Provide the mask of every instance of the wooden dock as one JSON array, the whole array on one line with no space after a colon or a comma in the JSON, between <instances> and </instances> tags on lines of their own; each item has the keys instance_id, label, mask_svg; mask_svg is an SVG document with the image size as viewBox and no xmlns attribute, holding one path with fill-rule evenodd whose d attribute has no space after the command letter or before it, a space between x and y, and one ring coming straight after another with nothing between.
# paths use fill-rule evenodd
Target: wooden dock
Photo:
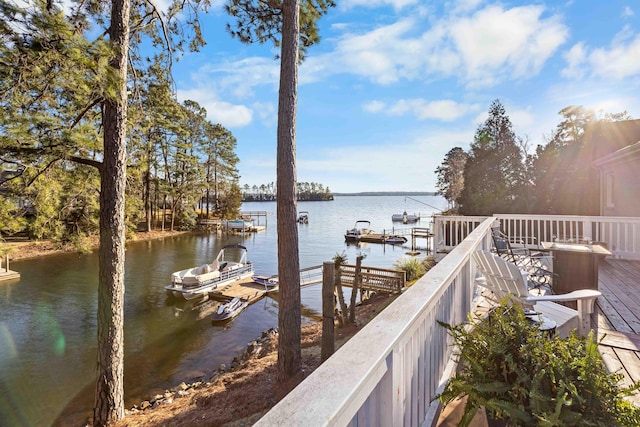
<instances>
[{"instance_id":1,"label":"wooden dock","mask_svg":"<svg viewBox=\"0 0 640 427\"><path fill-rule=\"evenodd\" d=\"M200 227L207 229L212 229L222 231L229 233L238 233L238 234L264 231L267 227L264 225L253 225L249 227L242 229L233 229L227 226L227 220L209 219L204 219L200 218L197 222Z\"/></svg>"},{"instance_id":2,"label":"wooden dock","mask_svg":"<svg viewBox=\"0 0 640 427\"><path fill-rule=\"evenodd\" d=\"M2 260L0 257L0 281L6 281L20 278L20 273L13 271L9 269L9 258L8 253L5 257L4 268L2 265Z\"/></svg>"},{"instance_id":3,"label":"wooden dock","mask_svg":"<svg viewBox=\"0 0 640 427\"><path fill-rule=\"evenodd\" d=\"M194 301L188 310L194 313L198 319L206 318L215 312L220 304L227 302L236 297L247 300L251 305L270 293L279 293L279 286L267 287L254 281L250 276L231 283L221 286L210 292L199 301ZM360 286L360 291L371 292L379 292L400 293L406 284L406 273L402 271L361 266L362 282ZM300 269L300 286L302 287L323 282L322 265ZM343 265L342 285L346 287L352 287L355 279L355 265Z\"/></svg>"},{"instance_id":4,"label":"wooden dock","mask_svg":"<svg viewBox=\"0 0 640 427\"><path fill-rule=\"evenodd\" d=\"M264 224L266 228L268 217L268 215L266 211L243 211L245 212L241 212L241 217L245 219L252 219L252 221L255 217L257 220L257 225L261 225L261 218L264 218Z\"/></svg>"},{"instance_id":5,"label":"wooden dock","mask_svg":"<svg viewBox=\"0 0 640 427\"><path fill-rule=\"evenodd\" d=\"M390 238L397 237L405 237L408 241L410 240L412 249L417 249L417 239L426 239L426 244L423 248L427 250L428 252L432 250L431 239L434 237L429 228L423 227L413 227L411 228L394 228L387 230L383 230L383 233L372 233L360 236L359 242L368 243L373 243L386 244Z\"/></svg>"},{"instance_id":6,"label":"wooden dock","mask_svg":"<svg viewBox=\"0 0 640 427\"><path fill-rule=\"evenodd\" d=\"M15 271L3 269L0 269L0 281L6 281L14 279L20 279L20 273Z\"/></svg>"}]
</instances>

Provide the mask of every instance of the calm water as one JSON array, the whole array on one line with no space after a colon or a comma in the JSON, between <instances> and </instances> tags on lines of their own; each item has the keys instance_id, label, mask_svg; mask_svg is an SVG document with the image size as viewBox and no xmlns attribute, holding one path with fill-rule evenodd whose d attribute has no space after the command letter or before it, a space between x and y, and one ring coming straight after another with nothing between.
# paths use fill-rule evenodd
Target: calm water
<instances>
[{"instance_id":1,"label":"calm water","mask_svg":"<svg viewBox=\"0 0 640 427\"><path fill-rule=\"evenodd\" d=\"M12 269L21 272L21 280L0 284L0 425L11 426L80 425L90 415L93 404L97 339L96 319L98 263L97 253L87 255L65 254L12 263ZM224 244L242 243L246 248L258 274L275 274L277 270L276 204L272 202L262 203L244 203L242 211L268 211L266 231L242 236L229 236L212 233L192 234L157 241L135 242L128 245L126 255L125 334L125 390L127 407L183 381L206 379L222 363L227 364L264 330L277 326L277 300L266 298L252 305L238 317L225 326L213 326L207 318L200 320L188 312L189 306L166 297L163 289L173 271L209 262ZM338 196L333 202L300 202L297 209L309 211L310 223L299 225L300 264L303 268L321 264L344 251L352 263L360 252L366 255L363 265L387 268L402 258L409 248L376 244L346 245L343 233L358 220L369 220L374 231L408 226L391 222L393 213L419 213L423 219L416 225L429 226L430 214L446 207L446 202L440 197L418 196L414 198L430 206L399 196ZM313 285L302 289L303 311L308 319L321 312L321 285Z\"/></svg>"}]
</instances>

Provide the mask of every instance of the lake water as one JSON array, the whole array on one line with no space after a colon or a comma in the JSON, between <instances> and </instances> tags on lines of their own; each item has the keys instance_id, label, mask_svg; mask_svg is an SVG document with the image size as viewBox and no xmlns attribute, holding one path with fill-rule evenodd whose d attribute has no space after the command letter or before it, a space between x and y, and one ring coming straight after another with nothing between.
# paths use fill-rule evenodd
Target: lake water
<instances>
[{"instance_id":1,"label":"lake water","mask_svg":"<svg viewBox=\"0 0 640 427\"><path fill-rule=\"evenodd\" d=\"M18 426L81 425L86 418L91 416L94 396L97 337L96 323L98 262L97 253L87 255L63 254L12 263L12 269L21 272L20 281L0 282L0 426ZM256 273L268 275L277 273L276 202L253 202L243 204L242 211L267 211L266 231L241 235L195 233L154 241L134 242L127 245L125 285L125 395L127 407L185 381L206 380L220 364L227 364L264 330L277 326L277 300L265 298L250 306L239 316L225 326L213 326L207 318L199 320L189 313L188 305L166 297L164 289L172 272L211 261L225 244L240 243L248 248L248 259L254 262ZM343 251L353 264L358 254L365 254L363 265L390 269L411 247L374 244L346 245L344 231L353 227L356 220L369 220L374 231L412 227L390 221L392 214L406 212L420 214L421 220L415 226L430 227L431 215L446 208L445 199L433 196L337 196L333 202L299 202L298 211L309 211L309 224L299 224L300 268L319 265ZM303 288L301 294L305 319L315 318L321 311L321 284Z\"/></svg>"}]
</instances>

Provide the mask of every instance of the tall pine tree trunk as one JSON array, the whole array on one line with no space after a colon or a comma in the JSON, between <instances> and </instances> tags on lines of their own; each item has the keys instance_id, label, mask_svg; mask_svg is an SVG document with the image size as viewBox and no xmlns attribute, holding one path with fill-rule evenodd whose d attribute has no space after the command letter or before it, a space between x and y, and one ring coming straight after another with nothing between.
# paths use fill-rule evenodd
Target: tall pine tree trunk
<instances>
[{"instance_id":1,"label":"tall pine tree trunk","mask_svg":"<svg viewBox=\"0 0 640 427\"><path fill-rule=\"evenodd\" d=\"M147 232L151 231L153 227L152 222L151 195L151 166L152 162L151 133L149 133L147 143L146 156L147 154L146 163L146 168L144 182L144 189L145 187L144 196L145 216L146 222L146 228Z\"/></svg>"},{"instance_id":2,"label":"tall pine tree trunk","mask_svg":"<svg viewBox=\"0 0 640 427\"><path fill-rule=\"evenodd\" d=\"M100 210L99 286L98 291L98 331L97 376L94 415L94 426L104 426L124 417L124 334L123 330L124 316L125 206L126 164L126 142L127 94L126 90L127 60L129 45L129 25L130 3L125 0L113 0L111 14L110 39L116 51L110 63L119 76L115 99L106 99L103 109L104 139L104 159L101 172Z\"/></svg>"},{"instance_id":3,"label":"tall pine tree trunk","mask_svg":"<svg viewBox=\"0 0 640 427\"><path fill-rule=\"evenodd\" d=\"M278 355L278 381L283 383L301 374L301 310L298 242L296 186L296 154L295 143L298 71L299 5L298 0L285 0L282 5L283 16L278 116L277 145L277 196L278 266L280 285L279 312L278 317L279 334Z\"/></svg>"}]
</instances>

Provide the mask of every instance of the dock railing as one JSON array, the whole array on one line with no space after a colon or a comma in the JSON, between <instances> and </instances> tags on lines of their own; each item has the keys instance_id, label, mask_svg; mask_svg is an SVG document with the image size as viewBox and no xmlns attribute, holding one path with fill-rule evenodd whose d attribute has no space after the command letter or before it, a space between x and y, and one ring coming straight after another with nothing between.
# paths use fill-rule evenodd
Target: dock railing
<instances>
[{"instance_id":1,"label":"dock railing","mask_svg":"<svg viewBox=\"0 0 640 427\"><path fill-rule=\"evenodd\" d=\"M261 426L287 425L296 426L428 426L436 423L440 404L432 400L442 388L454 368L451 358L453 348L451 339L437 321L458 324L465 321L472 308L473 282L476 271L470 255L477 250L490 248L492 219L485 219L441 261L371 321L284 398L254 425Z\"/></svg>"},{"instance_id":2,"label":"dock railing","mask_svg":"<svg viewBox=\"0 0 640 427\"><path fill-rule=\"evenodd\" d=\"M406 284L406 272L400 270L388 269L364 266L361 266L360 274L362 279L361 288L363 290L392 293L400 293ZM352 287L355 281L355 277L356 265L345 264L341 266L342 270L341 279L342 284L348 286Z\"/></svg>"},{"instance_id":3,"label":"dock railing","mask_svg":"<svg viewBox=\"0 0 640 427\"><path fill-rule=\"evenodd\" d=\"M525 246L531 248L539 248L542 241L555 241L591 242L605 245L615 258L631 260L640 260L640 218L631 217L574 216L568 215L495 214L491 217L500 221L502 231L510 238L513 244ZM448 253L488 217L458 216L434 216L434 239L437 253Z\"/></svg>"}]
</instances>

